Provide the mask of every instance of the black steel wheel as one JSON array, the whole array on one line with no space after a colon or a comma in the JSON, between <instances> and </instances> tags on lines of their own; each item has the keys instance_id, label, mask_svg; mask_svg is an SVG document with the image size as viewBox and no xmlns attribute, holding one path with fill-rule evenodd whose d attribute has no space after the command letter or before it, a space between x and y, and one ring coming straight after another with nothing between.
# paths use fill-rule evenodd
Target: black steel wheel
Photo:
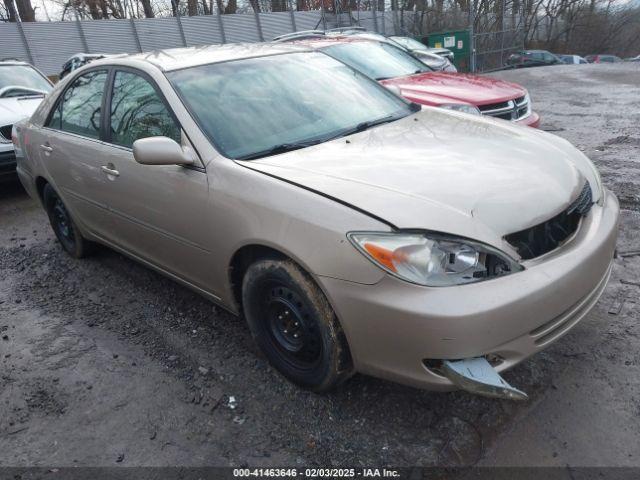
<instances>
[{"instance_id":1,"label":"black steel wheel","mask_svg":"<svg viewBox=\"0 0 640 480\"><path fill-rule=\"evenodd\" d=\"M244 312L254 339L269 360L283 375L297 384L316 391L328 390L350 376L352 372L351 360L345 337L334 313L325 297L309 276L292 261L267 259L259 261L250 266L244 277L242 295Z\"/></svg>"},{"instance_id":2,"label":"black steel wheel","mask_svg":"<svg viewBox=\"0 0 640 480\"><path fill-rule=\"evenodd\" d=\"M43 193L43 201L53 230L64 250L69 254L75 258L80 258L86 255L90 247L90 243L83 238L74 222L63 201L55 191L48 183L44 188Z\"/></svg>"}]
</instances>

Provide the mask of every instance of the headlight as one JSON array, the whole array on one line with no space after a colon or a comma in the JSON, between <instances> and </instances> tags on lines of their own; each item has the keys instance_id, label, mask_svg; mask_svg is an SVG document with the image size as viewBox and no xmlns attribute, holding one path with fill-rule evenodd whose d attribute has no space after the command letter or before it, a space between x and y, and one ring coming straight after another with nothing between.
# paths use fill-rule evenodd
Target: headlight
<instances>
[{"instance_id":1,"label":"headlight","mask_svg":"<svg viewBox=\"0 0 640 480\"><path fill-rule=\"evenodd\" d=\"M530 96L528 92L525 95L525 100L527 107L527 111L525 115L522 117L530 115L533 110L532 109L532 105Z\"/></svg>"},{"instance_id":2,"label":"headlight","mask_svg":"<svg viewBox=\"0 0 640 480\"><path fill-rule=\"evenodd\" d=\"M505 254L489 246L468 240L438 234L401 232L393 233L371 232L350 232L348 237L355 247L375 264L391 274L406 281L427 286L450 286L476 282L512 273L524 268Z\"/></svg>"},{"instance_id":3,"label":"headlight","mask_svg":"<svg viewBox=\"0 0 640 480\"><path fill-rule=\"evenodd\" d=\"M473 105L467 104L444 104L439 106L442 108L448 109L470 114L481 115L481 113L479 109Z\"/></svg>"}]
</instances>

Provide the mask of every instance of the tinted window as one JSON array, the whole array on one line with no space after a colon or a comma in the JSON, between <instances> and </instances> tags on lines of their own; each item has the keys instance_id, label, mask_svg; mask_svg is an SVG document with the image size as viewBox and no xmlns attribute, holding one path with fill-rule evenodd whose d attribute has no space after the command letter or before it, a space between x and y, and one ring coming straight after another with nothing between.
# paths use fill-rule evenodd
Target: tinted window
<instances>
[{"instance_id":1,"label":"tinted window","mask_svg":"<svg viewBox=\"0 0 640 480\"><path fill-rule=\"evenodd\" d=\"M180 130L163 101L149 82L137 74L118 70L115 75L111 105L111 141L116 144L131 147L136 139L157 136L165 136L171 138L180 144Z\"/></svg>"},{"instance_id":2,"label":"tinted window","mask_svg":"<svg viewBox=\"0 0 640 480\"><path fill-rule=\"evenodd\" d=\"M168 73L167 77L178 92L202 129L224 155L230 158L248 158L257 155L270 155L269 150L277 146L287 145L302 148L304 143L321 142L341 135L367 121L391 121L412 113L406 103L384 88L331 57L315 52L305 52L239 60L195 67Z\"/></svg>"},{"instance_id":3,"label":"tinted window","mask_svg":"<svg viewBox=\"0 0 640 480\"><path fill-rule=\"evenodd\" d=\"M324 48L324 52L372 78L378 80L410 75L423 72L432 71L423 63L399 48L385 43L364 41L360 42L350 42Z\"/></svg>"},{"instance_id":4,"label":"tinted window","mask_svg":"<svg viewBox=\"0 0 640 480\"><path fill-rule=\"evenodd\" d=\"M50 127L96 139L100 137L101 107L104 89L107 78L107 71L100 70L87 73L77 78L64 93L60 102L49 123Z\"/></svg>"}]
</instances>

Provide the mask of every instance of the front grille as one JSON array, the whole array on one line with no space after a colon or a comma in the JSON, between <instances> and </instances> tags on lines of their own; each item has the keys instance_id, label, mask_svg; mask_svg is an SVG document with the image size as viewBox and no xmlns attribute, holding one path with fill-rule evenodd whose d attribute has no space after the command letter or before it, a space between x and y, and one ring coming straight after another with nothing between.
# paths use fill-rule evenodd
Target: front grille
<instances>
[{"instance_id":1,"label":"front grille","mask_svg":"<svg viewBox=\"0 0 640 480\"><path fill-rule=\"evenodd\" d=\"M529 103L526 96L522 96L508 101L484 105L478 106L482 114L511 121L519 120L529 115L530 113Z\"/></svg>"},{"instance_id":2,"label":"front grille","mask_svg":"<svg viewBox=\"0 0 640 480\"><path fill-rule=\"evenodd\" d=\"M11 141L12 125L6 125L4 126L0 126L0 143L4 138L4 140Z\"/></svg>"},{"instance_id":3,"label":"front grille","mask_svg":"<svg viewBox=\"0 0 640 480\"><path fill-rule=\"evenodd\" d=\"M582 217L588 213L593 203L591 188L587 181L578 196L569 207L559 214L547 221L521 231L505 235L505 240L512 245L523 259L532 259L556 249L576 231Z\"/></svg>"}]
</instances>

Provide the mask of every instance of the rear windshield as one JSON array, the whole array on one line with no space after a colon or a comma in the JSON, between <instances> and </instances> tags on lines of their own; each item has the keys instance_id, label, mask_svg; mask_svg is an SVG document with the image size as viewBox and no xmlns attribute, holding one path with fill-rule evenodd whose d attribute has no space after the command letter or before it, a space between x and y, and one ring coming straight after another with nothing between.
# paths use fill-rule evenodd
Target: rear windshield
<instances>
[{"instance_id":1,"label":"rear windshield","mask_svg":"<svg viewBox=\"0 0 640 480\"><path fill-rule=\"evenodd\" d=\"M412 50L424 50L428 48L420 42L412 38L408 37L398 37L392 36L391 39L397 42L403 46Z\"/></svg>"},{"instance_id":2,"label":"rear windshield","mask_svg":"<svg viewBox=\"0 0 640 480\"><path fill-rule=\"evenodd\" d=\"M386 43L362 41L339 44L323 48L323 52L343 62L370 77L379 80L404 76L431 71L426 65L411 55L397 47Z\"/></svg>"},{"instance_id":3,"label":"rear windshield","mask_svg":"<svg viewBox=\"0 0 640 480\"><path fill-rule=\"evenodd\" d=\"M251 159L299 148L331 139L369 122L392 121L412 113L408 103L347 66L319 52L301 52L198 66L168 73L167 76L200 127L224 156L235 159Z\"/></svg>"},{"instance_id":4,"label":"rear windshield","mask_svg":"<svg viewBox=\"0 0 640 480\"><path fill-rule=\"evenodd\" d=\"M51 84L39 73L32 67L25 65L0 65L0 89L10 86L23 87L34 89L46 92L50 92L52 88ZM25 91L20 91L21 95L25 93Z\"/></svg>"}]
</instances>

